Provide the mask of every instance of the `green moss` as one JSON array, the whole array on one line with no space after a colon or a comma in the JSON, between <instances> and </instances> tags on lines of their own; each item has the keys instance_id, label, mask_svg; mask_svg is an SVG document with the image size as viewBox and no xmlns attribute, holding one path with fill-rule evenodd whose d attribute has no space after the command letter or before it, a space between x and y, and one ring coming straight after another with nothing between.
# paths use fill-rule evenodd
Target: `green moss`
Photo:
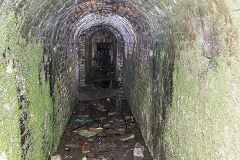
<instances>
[{"instance_id":1,"label":"green moss","mask_svg":"<svg viewBox=\"0 0 240 160\"><path fill-rule=\"evenodd\" d=\"M1 23L0 30L0 93L1 91L0 98L0 137L0 155L3 151L7 155L7 159L16 160L20 159L21 154L20 135L20 131L19 120L20 114L17 95L16 70L14 67L14 55L12 51L11 52L12 46L10 42L11 40L11 32L14 28L10 26L14 24L14 18L11 14L6 21Z\"/></svg>"},{"instance_id":2,"label":"green moss","mask_svg":"<svg viewBox=\"0 0 240 160\"><path fill-rule=\"evenodd\" d=\"M49 81L46 77L43 67L42 57L43 47L41 44L32 44L23 39L21 35L22 25L24 20L20 15L16 16L13 12L5 16L7 17L1 25L0 32L0 89L1 92L0 97L0 122L0 155L3 151L9 160L18 160L22 158L27 159L37 159L35 160L47 159L56 149L59 143L63 130L60 133L57 126L60 122L58 105L59 97L57 86L57 82L55 89L55 100L54 104L50 95L50 90ZM57 119L57 125L54 124L53 117ZM21 95L24 99L22 103L19 100ZM21 135L21 128L24 129Z\"/></svg>"},{"instance_id":3,"label":"green moss","mask_svg":"<svg viewBox=\"0 0 240 160\"><path fill-rule=\"evenodd\" d=\"M176 62L174 74L173 106L168 109L168 120L164 137L165 147L167 159L239 159L239 152L238 150L240 143L238 139L238 134L240 129L239 118L239 105L240 99L238 93L240 93L240 78L239 63L236 59L236 57L230 57L222 45L220 57L217 58L218 64L217 68L209 68L209 62L202 57L201 45L196 44L194 48L189 46L185 46L188 50L179 51L179 58Z\"/></svg>"},{"instance_id":4,"label":"green moss","mask_svg":"<svg viewBox=\"0 0 240 160\"><path fill-rule=\"evenodd\" d=\"M60 144L61 136L63 132L63 131L60 130L61 118L59 104L60 95L59 92L58 83L57 79L58 79L56 76L56 80L54 88L54 98L55 96L54 103L54 111L53 128L53 150L55 151L59 145Z\"/></svg>"}]
</instances>

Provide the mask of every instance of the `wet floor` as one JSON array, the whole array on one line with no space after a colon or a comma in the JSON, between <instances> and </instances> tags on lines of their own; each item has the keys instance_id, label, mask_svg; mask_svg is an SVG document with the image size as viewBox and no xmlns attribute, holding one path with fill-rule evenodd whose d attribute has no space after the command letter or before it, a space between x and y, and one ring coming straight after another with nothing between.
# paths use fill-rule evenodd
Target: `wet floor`
<instances>
[{"instance_id":1,"label":"wet floor","mask_svg":"<svg viewBox=\"0 0 240 160\"><path fill-rule=\"evenodd\" d=\"M141 133L136 123L129 107L125 100L123 100L120 107L116 104L116 100L113 98L105 98L105 99L90 101L83 101L78 104L69 122L65 132L63 136L59 147L56 153L55 152L55 159L60 158L64 160L132 160L152 160L152 159L148 150L144 143ZM56 155L60 155L58 158Z\"/></svg>"}]
</instances>

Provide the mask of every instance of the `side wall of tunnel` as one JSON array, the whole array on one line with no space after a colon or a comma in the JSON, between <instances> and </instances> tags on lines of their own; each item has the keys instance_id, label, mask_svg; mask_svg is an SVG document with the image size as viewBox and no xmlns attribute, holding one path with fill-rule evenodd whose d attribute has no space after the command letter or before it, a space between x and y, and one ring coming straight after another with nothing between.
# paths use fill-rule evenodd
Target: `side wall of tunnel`
<instances>
[{"instance_id":1,"label":"side wall of tunnel","mask_svg":"<svg viewBox=\"0 0 240 160\"><path fill-rule=\"evenodd\" d=\"M58 21L56 17L65 11L69 10L76 2L51 1L47 0L37 1L19 1L5 0L0 2L0 9L1 13L0 18L0 50L1 54L0 75L1 91L0 106L0 120L1 124L0 135L0 159L18 160L21 159L48 159L50 155L55 152L59 144L66 125L72 113L76 96L75 90L76 90L74 79L75 71L70 69L70 64L76 66L73 60L75 56L57 56L56 48L49 46L53 40L54 30L52 30ZM59 57L61 57L64 63L59 63Z\"/></svg>"},{"instance_id":2,"label":"side wall of tunnel","mask_svg":"<svg viewBox=\"0 0 240 160\"><path fill-rule=\"evenodd\" d=\"M155 159L239 159L238 148L240 143L238 139L239 125L238 115L239 111L239 91L240 87L239 70L239 32L240 28L238 20L240 16L238 8L240 3L232 1L200 1L196 0L188 1L137 1L130 1L136 5L138 10L144 11L152 31L153 35L151 50L146 59L141 57L141 52L142 46L137 47L136 57L130 62L129 73L125 74L128 80L126 85L130 85L126 91L127 98L130 105L140 127L144 138L152 154Z\"/></svg>"},{"instance_id":3,"label":"side wall of tunnel","mask_svg":"<svg viewBox=\"0 0 240 160\"><path fill-rule=\"evenodd\" d=\"M192 0L181 1L169 0L150 1L134 0L129 1L141 15L135 14L140 19L132 19L147 23L133 25L134 31L138 35L134 53L127 55L128 60L124 65L125 70L123 73L125 94L140 128L148 148L155 159L239 159L239 118L240 112L239 45L240 26L239 19L240 2L228 0L210 1ZM73 109L72 104L76 98L76 87L79 83L82 72L78 72L78 56L71 38L72 34L66 32L81 18L74 13L90 13L86 11L92 3L87 3L83 6L77 7L83 1L49 0L28 0L24 1L2 0L0 4L1 9L0 22L0 107L0 156L10 160L29 159L46 159L55 151ZM125 5L116 9L131 22L133 12Z\"/></svg>"}]
</instances>

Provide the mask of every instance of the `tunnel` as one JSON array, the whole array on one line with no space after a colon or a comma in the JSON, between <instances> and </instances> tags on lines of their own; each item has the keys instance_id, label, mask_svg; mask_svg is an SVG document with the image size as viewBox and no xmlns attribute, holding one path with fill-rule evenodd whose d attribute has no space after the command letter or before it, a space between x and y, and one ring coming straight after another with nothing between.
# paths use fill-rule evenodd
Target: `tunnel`
<instances>
[{"instance_id":1,"label":"tunnel","mask_svg":"<svg viewBox=\"0 0 240 160\"><path fill-rule=\"evenodd\" d=\"M104 110L103 106L112 103L111 114L119 112L125 116L127 112L131 113L130 119L136 124L137 128L132 129L136 134L131 141L133 146L120 142L123 146L114 150L114 154L131 155L142 152L140 159L158 160L179 159L240 159L240 141L239 137L240 129L240 62L239 55L240 47L239 43L240 27L240 2L232 0L63 0L0 0L0 129L0 160L38 160L75 159L71 156L57 155L60 149L64 149L61 153L68 153L67 149L61 147L64 139L73 133L68 131L70 127L81 123L92 124L95 119L77 119L76 114L87 114L97 116L102 112L92 110L97 106ZM80 150L75 150L82 159L108 159L103 157L84 157L81 151L86 144L80 144ZM137 157L133 156L119 159L130 160ZM128 111L123 110L124 106L128 106ZM121 127L128 128L126 121L123 117L126 126ZM119 158L112 155L113 160ZM84 138L77 136L79 141Z\"/></svg>"}]
</instances>

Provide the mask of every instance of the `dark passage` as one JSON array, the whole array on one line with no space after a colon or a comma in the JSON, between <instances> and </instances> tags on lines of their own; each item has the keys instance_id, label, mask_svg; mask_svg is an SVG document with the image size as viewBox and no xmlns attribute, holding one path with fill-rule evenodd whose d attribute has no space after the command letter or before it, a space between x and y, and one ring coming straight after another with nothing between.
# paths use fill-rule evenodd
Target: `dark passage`
<instances>
[{"instance_id":1,"label":"dark passage","mask_svg":"<svg viewBox=\"0 0 240 160\"><path fill-rule=\"evenodd\" d=\"M133 160L140 159L153 160L240 160L240 69L240 0L0 0L0 160Z\"/></svg>"},{"instance_id":2,"label":"dark passage","mask_svg":"<svg viewBox=\"0 0 240 160\"><path fill-rule=\"evenodd\" d=\"M113 34L104 30L102 30L95 33L88 39L85 53L87 58L86 61L86 85L84 85L79 88L79 103L76 105L75 110L69 122L66 130L62 138L61 143L56 154L60 156L64 159L78 160L82 159L93 160L150 160L152 159L143 139L140 129L139 129L125 98L119 78L121 74L121 70L116 69L120 67L117 61L117 50L119 51L116 44L116 39Z\"/></svg>"},{"instance_id":3,"label":"dark passage","mask_svg":"<svg viewBox=\"0 0 240 160\"><path fill-rule=\"evenodd\" d=\"M88 101L83 101L79 103L76 107L74 112L69 122L66 130L62 138L61 143L55 155L60 155L63 159L70 160L80 160L85 158L86 155L87 160L146 160L150 160L152 159L145 144L140 131L135 121L128 105L124 99L121 105L121 109L119 112L119 106L118 102L115 97L98 100Z\"/></svg>"},{"instance_id":4,"label":"dark passage","mask_svg":"<svg viewBox=\"0 0 240 160\"><path fill-rule=\"evenodd\" d=\"M109 48L111 44L112 43L104 43L102 42L97 44L97 53L94 57L94 59L97 63L99 68L98 68L101 72L106 73L110 72L112 70L111 57L109 53Z\"/></svg>"},{"instance_id":5,"label":"dark passage","mask_svg":"<svg viewBox=\"0 0 240 160\"><path fill-rule=\"evenodd\" d=\"M114 80L116 84L116 75L115 73L117 64L116 61L116 41L113 34L104 30L100 30L92 35L87 42L89 44L86 48L87 53L85 53L87 57L86 68L86 84L90 86L94 86L96 88L106 88L119 87L117 86L113 86Z\"/></svg>"}]
</instances>

